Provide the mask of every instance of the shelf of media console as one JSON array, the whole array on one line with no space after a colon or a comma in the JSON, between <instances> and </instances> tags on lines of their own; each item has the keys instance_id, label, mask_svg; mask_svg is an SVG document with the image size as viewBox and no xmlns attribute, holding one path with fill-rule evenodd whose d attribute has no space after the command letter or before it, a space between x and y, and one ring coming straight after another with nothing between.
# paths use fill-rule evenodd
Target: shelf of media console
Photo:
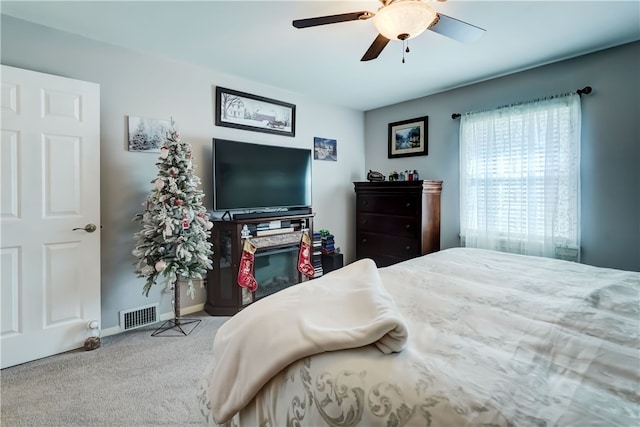
<instances>
[{"instance_id":1,"label":"shelf of media console","mask_svg":"<svg viewBox=\"0 0 640 427\"><path fill-rule=\"evenodd\" d=\"M216 223L236 224L240 227L246 226L249 233L241 236L243 241L246 237L255 245L258 250L272 249L294 245L299 245L305 231L311 235L312 220L315 215L310 209L295 209L297 210L279 211L277 216L272 216L272 212L267 212L267 216L262 216L261 213L234 214L232 219L218 218L214 219L214 228Z\"/></svg>"},{"instance_id":2,"label":"shelf of media console","mask_svg":"<svg viewBox=\"0 0 640 427\"><path fill-rule=\"evenodd\" d=\"M247 212L239 212L231 213L227 209L219 219L228 221L237 220L235 221L254 220L266 220L269 218L296 217L307 215L312 215L312 209L308 207L303 207L299 208L292 208L281 210L271 210ZM211 217L216 216L212 214Z\"/></svg>"}]
</instances>

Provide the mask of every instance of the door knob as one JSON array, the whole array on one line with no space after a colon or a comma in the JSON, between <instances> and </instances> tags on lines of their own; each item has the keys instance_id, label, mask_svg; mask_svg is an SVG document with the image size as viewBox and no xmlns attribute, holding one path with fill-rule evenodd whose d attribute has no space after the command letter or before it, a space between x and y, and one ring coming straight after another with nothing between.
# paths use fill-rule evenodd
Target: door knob
<instances>
[{"instance_id":1,"label":"door knob","mask_svg":"<svg viewBox=\"0 0 640 427\"><path fill-rule=\"evenodd\" d=\"M88 224L83 228L73 228L72 231L81 230L83 230L89 233L95 232L97 228L96 225L92 224Z\"/></svg>"}]
</instances>

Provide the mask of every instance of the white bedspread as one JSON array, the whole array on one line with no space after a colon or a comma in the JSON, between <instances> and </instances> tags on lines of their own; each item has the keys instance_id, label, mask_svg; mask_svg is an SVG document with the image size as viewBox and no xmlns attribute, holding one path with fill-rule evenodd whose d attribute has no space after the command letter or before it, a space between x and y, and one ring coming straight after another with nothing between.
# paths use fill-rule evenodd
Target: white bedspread
<instances>
[{"instance_id":1,"label":"white bedspread","mask_svg":"<svg viewBox=\"0 0 640 427\"><path fill-rule=\"evenodd\" d=\"M406 322L410 339L402 352L385 355L372 346L326 352L301 358L272 376L249 402L225 426L427 426L640 426L640 274L561 261L474 249L454 248L379 269L380 278ZM236 367L241 370L252 363L263 363L272 357L271 351L250 351ZM227 385L207 374L203 380L203 389L228 393ZM200 399L204 414L213 425L210 397L203 391ZM292 324L284 326L277 334L305 334ZM316 310L330 314L330 307L322 307L319 302ZM238 373L237 381L246 382L245 373ZM336 272L322 276L328 283Z\"/></svg>"},{"instance_id":2,"label":"white bedspread","mask_svg":"<svg viewBox=\"0 0 640 427\"><path fill-rule=\"evenodd\" d=\"M358 347L373 344L384 354L401 351L407 340L406 327L391 298L384 289L374 262L367 259L349 265L341 269L339 273L303 283L279 292L276 296L266 297L249 306L232 318L221 327L215 336L208 394L213 418L219 423L225 422L251 401L260 388L270 379L290 364L305 357L325 352Z\"/></svg>"}]
</instances>

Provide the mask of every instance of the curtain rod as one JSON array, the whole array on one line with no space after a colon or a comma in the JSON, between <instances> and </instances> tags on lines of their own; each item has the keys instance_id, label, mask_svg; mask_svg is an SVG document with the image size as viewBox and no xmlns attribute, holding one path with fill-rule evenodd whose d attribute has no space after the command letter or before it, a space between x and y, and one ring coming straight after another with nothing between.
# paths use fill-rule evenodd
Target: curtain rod
<instances>
[{"instance_id":1,"label":"curtain rod","mask_svg":"<svg viewBox=\"0 0 640 427\"><path fill-rule=\"evenodd\" d=\"M576 93L580 96L582 96L582 94L589 94L592 92L592 88L591 86L587 86L585 87L577 90ZM455 113L451 115L452 120L453 119L457 119L460 118L462 114L458 113Z\"/></svg>"}]
</instances>

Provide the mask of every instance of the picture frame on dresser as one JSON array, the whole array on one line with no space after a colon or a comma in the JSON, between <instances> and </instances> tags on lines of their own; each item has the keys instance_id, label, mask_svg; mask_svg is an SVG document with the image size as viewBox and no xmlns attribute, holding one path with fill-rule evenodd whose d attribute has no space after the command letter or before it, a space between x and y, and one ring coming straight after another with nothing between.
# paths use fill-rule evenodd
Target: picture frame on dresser
<instances>
[{"instance_id":1,"label":"picture frame on dresser","mask_svg":"<svg viewBox=\"0 0 640 427\"><path fill-rule=\"evenodd\" d=\"M428 116L424 116L417 118L390 123L388 124L388 158L395 158L428 155Z\"/></svg>"},{"instance_id":2,"label":"picture frame on dresser","mask_svg":"<svg viewBox=\"0 0 640 427\"><path fill-rule=\"evenodd\" d=\"M225 127L295 137L296 106L293 104L236 90L215 86L215 125Z\"/></svg>"}]
</instances>

